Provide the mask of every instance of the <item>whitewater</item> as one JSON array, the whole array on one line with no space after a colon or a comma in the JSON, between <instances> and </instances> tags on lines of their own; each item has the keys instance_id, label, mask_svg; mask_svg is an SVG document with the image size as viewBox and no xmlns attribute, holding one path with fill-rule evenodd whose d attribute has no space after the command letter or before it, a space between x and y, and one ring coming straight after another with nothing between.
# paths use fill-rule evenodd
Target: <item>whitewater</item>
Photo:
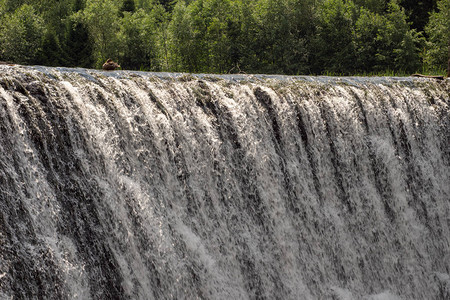
<instances>
[{"instance_id":1,"label":"whitewater","mask_svg":"<svg viewBox=\"0 0 450 300\"><path fill-rule=\"evenodd\" d=\"M382 300L415 299L450 299L450 82L419 78L177 74L39 67L0 66L0 299L363 299Z\"/></svg>"}]
</instances>

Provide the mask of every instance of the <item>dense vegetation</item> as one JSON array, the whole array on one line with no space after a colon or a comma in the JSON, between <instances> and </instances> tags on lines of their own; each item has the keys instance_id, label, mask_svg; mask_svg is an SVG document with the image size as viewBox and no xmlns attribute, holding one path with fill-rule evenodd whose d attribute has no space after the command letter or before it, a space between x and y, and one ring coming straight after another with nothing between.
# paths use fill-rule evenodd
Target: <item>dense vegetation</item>
<instances>
[{"instance_id":1,"label":"dense vegetation","mask_svg":"<svg viewBox=\"0 0 450 300\"><path fill-rule=\"evenodd\" d=\"M397 72L442 72L446 69L450 43L450 0L415 1L411 0L173 0L0 0L0 60L23 64L38 64L54 66L92 67L99 68L108 57L116 60L126 69L220 73L235 72L301 74L359 74L390 71Z\"/></svg>"}]
</instances>

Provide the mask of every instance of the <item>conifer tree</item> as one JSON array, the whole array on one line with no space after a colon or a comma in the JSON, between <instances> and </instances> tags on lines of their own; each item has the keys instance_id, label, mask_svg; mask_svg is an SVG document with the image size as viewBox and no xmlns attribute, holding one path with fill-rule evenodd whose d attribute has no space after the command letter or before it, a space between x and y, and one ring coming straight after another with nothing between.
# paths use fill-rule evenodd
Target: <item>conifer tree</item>
<instances>
[{"instance_id":1,"label":"conifer tree","mask_svg":"<svg viewBox=\"0 0 450 300\"><path fill-rule=\"evenodd\" d=\"M88 29L85 24L76 18L70 17L67 22L63 46L62 47L65 54L65 62L67 66L74 67L82 67L89 68L93 67L94 62L93 57L93 47ZM75 15L84 9L84 0L75 0L72 10Z\"/></svg>"}]
</instances>

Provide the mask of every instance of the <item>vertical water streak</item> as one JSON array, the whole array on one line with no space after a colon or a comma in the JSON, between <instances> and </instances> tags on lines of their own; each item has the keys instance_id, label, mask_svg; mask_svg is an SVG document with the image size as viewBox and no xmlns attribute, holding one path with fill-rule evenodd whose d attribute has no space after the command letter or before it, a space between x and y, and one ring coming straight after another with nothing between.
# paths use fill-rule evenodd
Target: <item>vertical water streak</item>
<instances>
[{"instance_id":1,"label":"vertical water streak","mask_svg":"<svg viewBox=\"0 0 450 300\"><path fill-rule=\"evenodd\" d=\"M445 299L450 293L450 185L450 105L448 80L441 83L420 79L347 78L343 79L292 77L182 75L133 72L102 72L89 70L1 66L0 101L0 298L97 299L362 299Z\"/></svg>"}]
</instances>

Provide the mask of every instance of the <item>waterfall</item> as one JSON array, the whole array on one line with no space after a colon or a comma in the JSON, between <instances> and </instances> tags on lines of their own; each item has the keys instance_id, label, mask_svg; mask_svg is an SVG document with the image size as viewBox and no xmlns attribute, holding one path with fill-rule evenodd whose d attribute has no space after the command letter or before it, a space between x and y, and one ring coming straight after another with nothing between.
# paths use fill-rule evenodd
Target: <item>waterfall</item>
<instances>
[{"instance_id":1,"label":"waterfall","mask_svg":"<svg viewBox=\"0 0 450 300\"><path fill-rule=\"evenodd\" d=\"M438 81L420 78L348 78L248 75L199 75L121 71L109 72L80 69L10 66L0 66L0 299L387 299L450 299L450 80Z\"/></svg>"}]
</instances>

